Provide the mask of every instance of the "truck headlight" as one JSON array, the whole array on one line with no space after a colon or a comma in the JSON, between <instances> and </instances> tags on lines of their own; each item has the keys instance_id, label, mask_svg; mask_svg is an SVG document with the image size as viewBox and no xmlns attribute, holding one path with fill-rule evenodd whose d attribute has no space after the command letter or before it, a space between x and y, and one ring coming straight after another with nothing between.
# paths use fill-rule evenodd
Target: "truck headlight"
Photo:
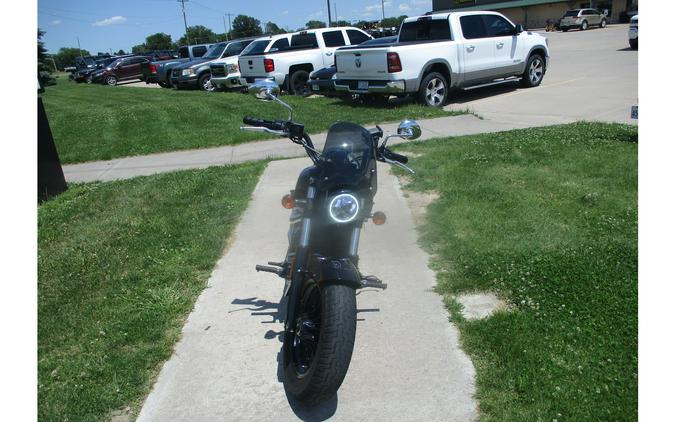
<instances>
[{"instance_id":1,"label":"truck headlight","mask_svg":"<svg viewBox=\"0 0 675 422\"><path fill-rule=\"evenodd\" d=\"M352 221L357 215L359 211L359 204L358 200L354 195L347 193L343 193L331 198L329 205L329 215L336 223L346 223Z\"/></svg>"},{"instance_id":2,"label":"truck headlight","mask_svg":"<svg viewBox=\"0 0 675 422\"><path fill-rule=\"evenodd\" d=\"M238 72L238 68L237 64L227 64L226 67L228 73L234 73Z\"/></svg>"},{"instance_id":3,"label":"truck headlight","mask_svg":"<svg viewBox=\"0 0 675 422\"><path fill-rule=\"evenodd\" d=\"M183 69L182 71L182 75L185 76L189 76L194 74L194 69L190 69L192 68L188 69Z\"/></svg>"}]
</instances>

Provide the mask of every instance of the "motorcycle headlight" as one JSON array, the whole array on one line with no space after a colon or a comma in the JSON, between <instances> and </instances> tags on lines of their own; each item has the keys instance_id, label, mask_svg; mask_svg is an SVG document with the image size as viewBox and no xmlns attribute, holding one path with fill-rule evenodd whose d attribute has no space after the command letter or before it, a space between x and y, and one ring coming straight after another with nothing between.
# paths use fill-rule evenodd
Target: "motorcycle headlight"
<instances>
[{"instance_id":1,"label":"motorcycle headlight","mask_svg":"<svg viewBox=\"0 0 675 422\"><path fill-rule=\"evenodd\" d=\"M344 193L336 196L331 199L329 205L329 215L335 222L342 223L346 223L352 221L357 215L359 211L359 204L358 200L353 194Z\"/></svg>"}]
</instances>

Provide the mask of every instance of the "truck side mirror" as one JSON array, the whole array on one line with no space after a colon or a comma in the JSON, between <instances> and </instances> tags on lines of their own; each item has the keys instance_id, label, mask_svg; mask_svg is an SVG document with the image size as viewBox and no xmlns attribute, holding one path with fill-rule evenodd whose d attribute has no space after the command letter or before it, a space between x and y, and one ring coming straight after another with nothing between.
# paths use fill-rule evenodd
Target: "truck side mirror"
<instances>
[{"instance_id":1,"label":"truck side mirror","mask_svg":"<svg viewBox=\"0 0 675 422\"><path fill-rule=\"evenodd\" d=\"M514 31L516 35L517 35L523 32L524 30L522 24L517 24Z\"/></svg>"}]
</instances>

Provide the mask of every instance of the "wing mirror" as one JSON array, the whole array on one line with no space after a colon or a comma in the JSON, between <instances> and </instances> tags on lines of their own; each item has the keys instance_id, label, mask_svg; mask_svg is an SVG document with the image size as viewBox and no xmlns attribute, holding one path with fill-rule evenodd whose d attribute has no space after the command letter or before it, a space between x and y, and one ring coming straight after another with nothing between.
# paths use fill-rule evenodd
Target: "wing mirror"
<instances>
[{"instance_id":1,"label":"wing mirror","mask_svg":"<svg viewBox=\"0 0 675 422\"><path fill-rule=\"evenodd\" d=\"M413 140L418 139L421 135L421 128L418 123L414 120L406 119L400 123L397 130L397 134L402 138L408 140Z\"/></svg>"},{"instance_id":2,"label":"wing mirror","mask_svg":"<svg viewBox=\"0 0 675 422\"><path fill-rule=\"evenodd\" d=\"M275 81L271 79L263 79L255 82L248 87L248 91L256 98L265 101L272 101L279 95L280 89L279 85Z\"/></svg>"},{"instance_id":3,"label":"wing mirror","mask_svg":"<svg viewBox=\"0 0 675 422\"><path fill-rule=\"evenodd\" d=\"M292 121L292 114L293 110L291 106L279 99L280 89L279 85L272 79L261 79L248 86L248 92L258 99L264 101L275 101L281 105L289 111L289 116L288 121Z\"/></svg>"},{"instance_id":4,"label":"wing mirror","mask_svg":"<svg viewBox=\"0 0 675 422\"><path fill-rule=\"evenodd\" d=\"M520 33L524 32L524 29L522 24L517 24L514 31L516 35L520 34Z\"/></svg>"}]
</instances>

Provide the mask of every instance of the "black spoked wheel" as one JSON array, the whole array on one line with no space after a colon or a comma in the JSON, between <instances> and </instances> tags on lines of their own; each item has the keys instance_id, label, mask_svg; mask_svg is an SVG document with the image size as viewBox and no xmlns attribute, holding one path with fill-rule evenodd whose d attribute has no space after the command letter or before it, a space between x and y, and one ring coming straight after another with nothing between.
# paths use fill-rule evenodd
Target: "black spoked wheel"
<instances>
[{"instance_id":1,"label":"black spoked wheel","mask_svg":"<svg viewBox=\"0 0 675 422\"><path fill-rule=\"evenodd\" d=\"M284 384L288 392L297 399L307 404L316 404L333 396L339 388L347 372L353 349L356 327L356 301L354 289L341 285L325 285L320 287L312 280L308 280L304 285L296 313L297 317L293 324L295 332L284 335Z\"/></svg>"}]
</instances>

